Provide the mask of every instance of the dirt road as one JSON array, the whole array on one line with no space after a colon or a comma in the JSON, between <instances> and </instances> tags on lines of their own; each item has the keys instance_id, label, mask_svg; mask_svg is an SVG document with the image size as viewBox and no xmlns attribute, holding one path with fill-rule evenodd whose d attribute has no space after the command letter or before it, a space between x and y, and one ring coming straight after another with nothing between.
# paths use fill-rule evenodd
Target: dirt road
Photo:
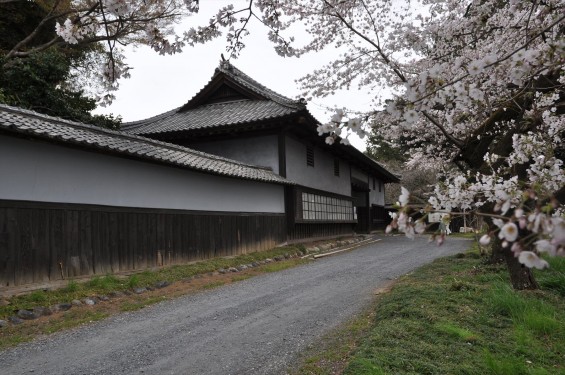
<instances>
[{"instance_id":1,"label":"dirt road","mask_svg":"<svg viewBox=\"0 0 565 375\"><path fill-rule=\"evenodd\" d=\"M120 314L109 319L70 331L57 334L0 353L0 374L251 374L281 374L296 361L302 350L325 333L360 311L371 300L374 290L395 278L435 258L463 251L471 244L468 240L452 239L440 248L422 239L411 241L403 237L385 237L382 241L345 253L320 259L303 266L257 277L223 287L161 303L135 312Z\"/></svg>"}]
</instances>

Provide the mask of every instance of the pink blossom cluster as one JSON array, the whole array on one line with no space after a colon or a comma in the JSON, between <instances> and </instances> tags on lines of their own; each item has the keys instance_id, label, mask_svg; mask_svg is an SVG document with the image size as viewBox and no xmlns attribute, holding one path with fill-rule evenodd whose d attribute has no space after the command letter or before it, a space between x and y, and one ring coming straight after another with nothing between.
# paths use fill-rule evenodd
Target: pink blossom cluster
<instances>
[{"instance_id":1,"label":"pink blossom cluster","mask_svg":"<svg viewBox=\"0 0 565 375\"><path fill-rule=\"evenodd\" d=\"M520 262L528 267L542 269L548 267L548 262L538 256L541 254L547 254L550 256L565 256L565 220L561 217L551 217L540 212L533 212L525 216L523 209L516 209L511 217L505 220L499 218L492 220L499 229L498 237L503 241L502 246L510 249ZM480 240L481 245L488 245L493 234L489 233L482 236ZM520 236L520 231L526 231L531 234L528 236Z\"/></svg>"}]
</instances>

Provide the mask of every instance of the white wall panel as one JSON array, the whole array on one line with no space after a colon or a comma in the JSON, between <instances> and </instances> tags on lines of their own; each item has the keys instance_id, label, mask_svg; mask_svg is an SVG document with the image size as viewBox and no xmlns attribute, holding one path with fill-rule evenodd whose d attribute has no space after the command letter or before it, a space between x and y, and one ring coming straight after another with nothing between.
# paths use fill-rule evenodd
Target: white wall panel
<instances>
[{"instance_id":1,"label":"white wall panel","mask_svg":"<svg viewBox=\"0 0 565 375\"><path fill-rule=\"evenodd\" d=\"M325 152L318 147L314 147L314 167L306 165L306 145L293 138L286 137L286 160L287 178L301 185L351 197L350 168L347 162L340 160L340 176L334 176L334 156Z\"/></svg>"},{"instance_id":2,"label":"white wall panel","mask_svg":"<svg viewBox=\"0 0 565 375\"><path fill-rule=\"evenodd\" d=\"M279 174L278 142L276 134L267 136L262 136L247 138L240 138L198 143L193 144L188 147L212 154L221 156L249 164L271 168L275 173Z\"/></svg>"},{"instance_id":3,"label":"white wall panel","mask_svg":"<svg viewBox=\"0 0 565 375\"><path fill-rule=\"evenodd\" d=\"M0 135L0 199L91 204L127 207L156 208L211 211L284 213L284 187L279 185L229 178L97 153L78 150L37 141L31 141Z\"/></svg>"}]
</instances>

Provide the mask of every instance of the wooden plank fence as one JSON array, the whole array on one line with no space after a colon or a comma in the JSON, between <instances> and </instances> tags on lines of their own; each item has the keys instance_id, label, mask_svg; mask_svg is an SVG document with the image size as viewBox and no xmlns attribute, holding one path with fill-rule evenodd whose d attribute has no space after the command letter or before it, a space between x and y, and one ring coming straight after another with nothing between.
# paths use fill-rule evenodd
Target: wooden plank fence
<instances>
[{"instance_id":1,"label":"wooden plank fence","mask_svg":"<svg viewBox=\"0 0 565 375\"><path fill-rule=\"evenodd\" d=\"M286 240L286 220L284 214L244 214L120 208L112 207L43 203L8 201L0 201L0 287L5 287L46 282L88 275L103 275L223 256L228 256L269 249Z\"/></svg>"}]
</instances>

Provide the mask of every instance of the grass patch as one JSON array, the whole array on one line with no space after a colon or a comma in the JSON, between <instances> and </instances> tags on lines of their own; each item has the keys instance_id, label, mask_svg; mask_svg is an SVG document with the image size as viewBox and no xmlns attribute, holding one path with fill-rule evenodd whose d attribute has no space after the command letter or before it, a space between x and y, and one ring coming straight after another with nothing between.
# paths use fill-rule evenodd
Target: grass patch
<instances>
[{"instance_id":1,"label":"grass patch","mask_svg":"<svg viewBox=\"0 0 565 375\"><path fill-rule=\"evenodd\" d=\"M338 374L342 372L352 354L356 348L360 338L366 336L373 323L374 317L374 313L370 308L337 329L326 335L318 344L310 346L303 354L302 366L290 372L294 375L321 375ZM368 372L375 371L373 364L366 367L364 363L360 363L356 365L365 369L356 373L361 374L379 374L379 372Z\"/></svg>"},{"instance_id":2,"label":"grass patch","mask_svg":"<svg viewBox=\"0 0 565 375\"><path fill-rule=\"evenodd\" d=\"M85 283L85 287L95 292L100 293L107 293L121 288L122 286L121 281L117 277L112 275L110 275L103 277L95 277Z\"/></svg>"},{"instance_id":3,"label":"grass patch","mask_svg":"<svg viewBox=\"0 0 565 375\"><path fill-rule=\"evenodd\" d=\"M70 310L64 313L58 319L49 319L42 323L36 321L21 325L4 327L0 331L0 351L31 340L36 337L41 335L50 334L61 330L73 328L81 325L90 323L104 319L109 316L108 312L82 309L83 310Z\"/></svg>"},{"instance_id":4,"label":"grass patch","mask_svg":"<svg viewBox=\"0 0 565 375\"><path fill-rule=\"evenodd\" d=\"M478 339L477 335L470 331L464 328L460 327L453 323L449 322L442 322L437 324L436 325L436 329L439 331L451 336L455 339L466 342L474 342Z\"/></svg>"},{"instance_id":5,"label":"grass patch","mask_svg":"<svg viewBox=\"0 0 565 375\"><path fill-rule=\"evenodd\" d=\"M204 285L203 288L204 289L213 289L222 286L226 284L224 281L215 281Z\"/></svg>"},{"instance_id":6,"label":"grass patch","mask_svg":"<svg viewBox=\"0 0 565 375\"><path fill-rule=\"evenodd\" d=\"M70 310L63 315L63 318L49 323L41 328L42 333L47 334L53 333L65 329L67 329L101 320L106 318L109 316L107 313L93 310L91 311L86 311Z\"/></svg>"},{"instance_id":7,"label":"grass patch","mask_svg":"<svg viewBox=\"0 0 565 375\"><path fill-rule=\"evenodd\" d=\"M262 267L262 271L268 273L281 271L286 269L291 268L299 264L302 264L309 261L305 260L299 259L292 259L285 262L270 263L265 265Z\"/></svg>"},{"instance_id":8,"label":"grass patch","mask_svg":"<svg viewBox=\"0 0 565 375\"><path fill-rule=\"evenodd\" d=\"M243 281L248 279L254 276L252 275L237 275L232 277L231 276L231 281L234 282Z\"/></svg>"},{"instance_id":9,"label":"grass patch","mask_svg":"<svg viewBox=\"0 0 565 375\"><path fill-rule=\"evenodd\" d=\"M353 346L358 348L348 356L343 371L332 372L332 364L340 361L331 359L331 353L342 349L332 347L326 356L325 351L305 360L299 374L329 374L340 373L352 375L376 374L565 374L565 300L562 295L564 286L558 282L563 275L560 258L554 267L537 274L542 290L534 291L515 291L510 287L505 267L487 265L476 256L477 250L474 245L472 251L452 257L439 259L399 279L390 292L379 296L372 307L372 318L367 332ZM312 369L312 363L327 362L324 370ZM314 358L325 358L322 362Z\"/></svg>"},{"instance_id":10,"label":"grass patch","mask_svg":"<svg viewBox=\"0 0 565 375\"><path fill-rule=\"evenodd\" d=\"M2 350L23 343L30 341L32 337L18 333L13 332L15 333L8 335L0 341L0 350Z\"/></svg>"},{"instance_id":11,"label":"grass patch","mask_svg":"<svg viewBox=\"0 0 565 375\"><path fill-rule=\"evenodd\" d=\"M535 270L535 276L538 282L543 289L550 290L554 291L562 297L565 297L565 257L547 257L546 260L550 266L550 272Z\"/></svg>"},{"instance_id":12,"label":"grass patch","mask_svg":"<svg viewBox=\"0 0 565 375\"><path fill-rule=\"evenodd\" d=\"M282 255L299 253L299 249L295 246L290 246L228 258L216 258L184 265L176 265L154 270L148 270L125 277L117 277L112 275L98 276L84 282L79 282L70 279L66 286L57 290L43 291L36 291L31 293L10 298L10 305L0 306L0 319L6 319L20 309L32 309L38 306L47 306L65 302L70 302L75 299L81 299L95 295L107 294L113 291L125 291L140 287L147 287L161 281L167 281L171 283L182 280L189 279L195 276L210 273L221 268L235 267L242 264L248 264ZM264 272L274 272L294 266L304 261L294 258L283 262L270 263L264 266Z\"/></svg>"}]
</instances>

